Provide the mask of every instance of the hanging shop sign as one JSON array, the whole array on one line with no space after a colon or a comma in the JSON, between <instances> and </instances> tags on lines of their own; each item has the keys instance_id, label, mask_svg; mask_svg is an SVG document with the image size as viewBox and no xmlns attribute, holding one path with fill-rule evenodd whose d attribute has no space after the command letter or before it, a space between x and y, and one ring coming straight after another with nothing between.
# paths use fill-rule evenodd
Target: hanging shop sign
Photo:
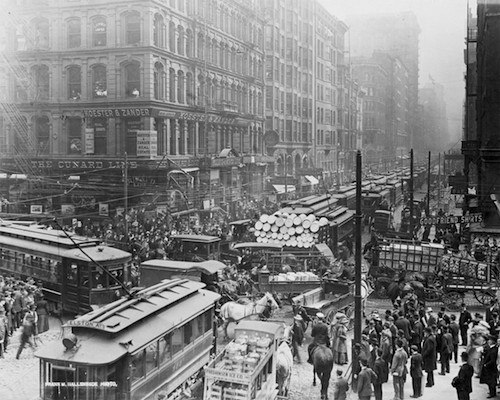
<instances>
[{"instance_id":1,"label":"hanging shop sign","mask_svg":"<svg viewBox=\"0 0 500 400\"><path fill-rule=\"evenodd\" d=\"M481 213L474 213L469 215L461 216L453 216L455 215L447 216L438 216L421 218L420 222L422 226L423 225L436 225L455 224L459 223L462 224L475 223L479 223L483 222L483 217Z\"/></svg>"},{"instance_id":2,"label":"hanging shop sign","mask_svg":"<svg viewBox=\"0 0 500 400\"><path fill-rule=\"evenodd\" d=\"M145 157L152 158L157 155L157 131L151 130L139 130L136 132L137 140L137 157Z\"/></svg>"}]
</instances>

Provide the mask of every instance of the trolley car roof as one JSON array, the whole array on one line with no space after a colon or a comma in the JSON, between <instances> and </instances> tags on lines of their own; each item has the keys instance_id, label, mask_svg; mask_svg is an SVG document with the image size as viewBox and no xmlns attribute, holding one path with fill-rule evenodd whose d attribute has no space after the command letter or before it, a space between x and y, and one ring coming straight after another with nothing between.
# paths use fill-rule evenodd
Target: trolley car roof
<instances>
[{"instance_id":1,"label":"trolley car roof","mask_svg":"<svg viewBox=\"0 0 500 400\"><path fill-rule=\"evenodd\" d=\"M200 235L178 234L180 235L172 235L171 238L174 239L178 239L183 241L190 242L208 243L217 242L221 241L221 238L216 236L202 235L201 235Z\"/></svg>"},{"instance_id":2,"label":"trolley car roof","mask_svg":"<svg viewBox=\"0 0 500 400\"><path fill-rule=\"evenodd\" d=\"M153 260L148 260L141 263L141 267L157 267L158 269L165 270L188 272L192 271L204 273L208 275L214 274L227 268L226 264L219 261L214 260L210 260L201 262L179 261L168 260L152 259Z\"/></svg>"},{"instance_id":3,"label":"trolley car roof","mask_svg":"<svg viewBox=\"0 0 500 400\"><path fill-rule=\"evenodd\" d=\"M178 326L183 325L186 321L210 308L221 297L216 293L202 289L205 285L201 283L182 279L165 280L158 284L142 290L137 293L137 297L132 299L120 299L102 308L89 313L65 324L64 327L72 327L78 341L74 349L66 350L60 342L53 342L41 348L35 354L38 358L55 361L68 361L82 364L103 365L112 363L128 353L135 353L143 348L152 341L161 337Z\"/></svg>"}]
</instances>

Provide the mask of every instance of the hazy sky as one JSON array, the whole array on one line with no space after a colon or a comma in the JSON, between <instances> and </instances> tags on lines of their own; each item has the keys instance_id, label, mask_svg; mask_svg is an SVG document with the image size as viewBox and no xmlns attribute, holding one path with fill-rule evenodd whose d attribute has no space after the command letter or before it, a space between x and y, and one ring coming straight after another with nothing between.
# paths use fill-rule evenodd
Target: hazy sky
<instances>
[{"instance_id":1,"label":"hazy sky","mask_svg":"<svg viewBox=\"0 0 500 400\"><path fill-rule=\"evenodd\" d=\"M467 12L467 0L319 0L321 4L335 16L340 19L345 21L347 16L355 14L379 14L396 13L404 11L413 11L417 18L421 29L420 40L420 62L419 85L421 87L429 83L429 74L437 82L444 86L450 133L459 147L462 134L462 108L465 95L464 80L465 67L464 60L464 55ZM475 11L475 0L469 0L471 6Z\"/></svg>"}]
</instances>

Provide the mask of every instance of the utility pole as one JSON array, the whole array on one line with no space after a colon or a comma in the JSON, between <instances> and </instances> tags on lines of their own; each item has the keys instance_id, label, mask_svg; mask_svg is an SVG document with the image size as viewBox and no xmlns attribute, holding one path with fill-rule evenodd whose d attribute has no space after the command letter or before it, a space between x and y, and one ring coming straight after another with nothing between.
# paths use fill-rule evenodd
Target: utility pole
<instances>
[{"instance_id":1,"label":"utility pole","mask_svg":"<svg viewBox=\"0 0 500 400\"><path fill-rule=\"evenodd\" d=\"M355 293L354 297L355 301L355 313L354 336L354 343L361 343L361 338L362 314L363 314L361 296L361 274L362 270L361 266L362 254L362 159L361 152L359 149L356 154L356 197L355 236ZM352 352L353 361L357 361L357 355L354 350L354 345Z\"/></svg>"},{"instance_id":2,"label":"utility pole","mask_svg":"<svg viewBox=\"0 0 500 400\"><path fill-rule=\"evenodd\" d=\"M128 244L128 216L127 218L128 210L128 159L127 152L125 152L124 155L124 167L123 165L124 171L124 219L125 239Z\"/></svg>"},{"instance_id":3,"label":"utility pole","mask_svg":"<svg viewBox=\"0 0 500 400\"><path fill-rule=\"evenodd\" d=\"M285 202L288 198L288 193L287 176L287 154L285 154L284 159L284 174L285 192Z\"/></svg>"},{"instance_id":4,"label":"utility pole","mask_svg":"<svg viewBox=\"0 0 500 400\"><path fill-rule=\"evenodd\" d=\"M413 149L411 149L410 152L410 170L409 191L409 199L410 203L409 207L410 209L410 213L409 230L413 238L414 222L414 218L413 220L414 212L414 186L413 188L414 182L413 177L414 171L413 173L414 165L414 158Z\"/></svg>"},{"instance_id":5,"label":"utility pole","mask_svg":"<svg viewBox=\"0 0 500 400\"><path fill-rule=\"evenodd\" d=\"M439 152L438 157L438 206L437 204L438 210L440 207L441 189L441 156Z\"/></svg>"},{"instance_id":6,"label":"utility pole","mask_svg":"<svg viewBox=\"0 0 500 400\"><path fill-rule=\"evenodd\" d=\"M428 154L428 165L427 190L427 194L426 213L426 217L430 216L430 202L431 182L431 151L429 151Z\"/></svg>"}]
</instances>

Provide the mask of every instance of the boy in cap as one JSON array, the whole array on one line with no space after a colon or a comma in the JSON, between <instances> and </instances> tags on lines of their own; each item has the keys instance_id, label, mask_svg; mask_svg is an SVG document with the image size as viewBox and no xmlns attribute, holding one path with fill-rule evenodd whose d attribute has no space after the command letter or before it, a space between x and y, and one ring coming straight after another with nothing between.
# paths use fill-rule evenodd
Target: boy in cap
<instances>
[{"instance_id":1,"label":"boy in cap","mask_svg":"<svg viewBox=\"0 0 500 400\"><path fill-rule=\"evenodd\" d=\"M347 396L347 392L349 389L349 385L347 379L342 376L343 374L342 370L339 369L336 371L337 379L334 383L333 388L333 395L334 400L346 400Z\"/></svg>"}]
</instances>

